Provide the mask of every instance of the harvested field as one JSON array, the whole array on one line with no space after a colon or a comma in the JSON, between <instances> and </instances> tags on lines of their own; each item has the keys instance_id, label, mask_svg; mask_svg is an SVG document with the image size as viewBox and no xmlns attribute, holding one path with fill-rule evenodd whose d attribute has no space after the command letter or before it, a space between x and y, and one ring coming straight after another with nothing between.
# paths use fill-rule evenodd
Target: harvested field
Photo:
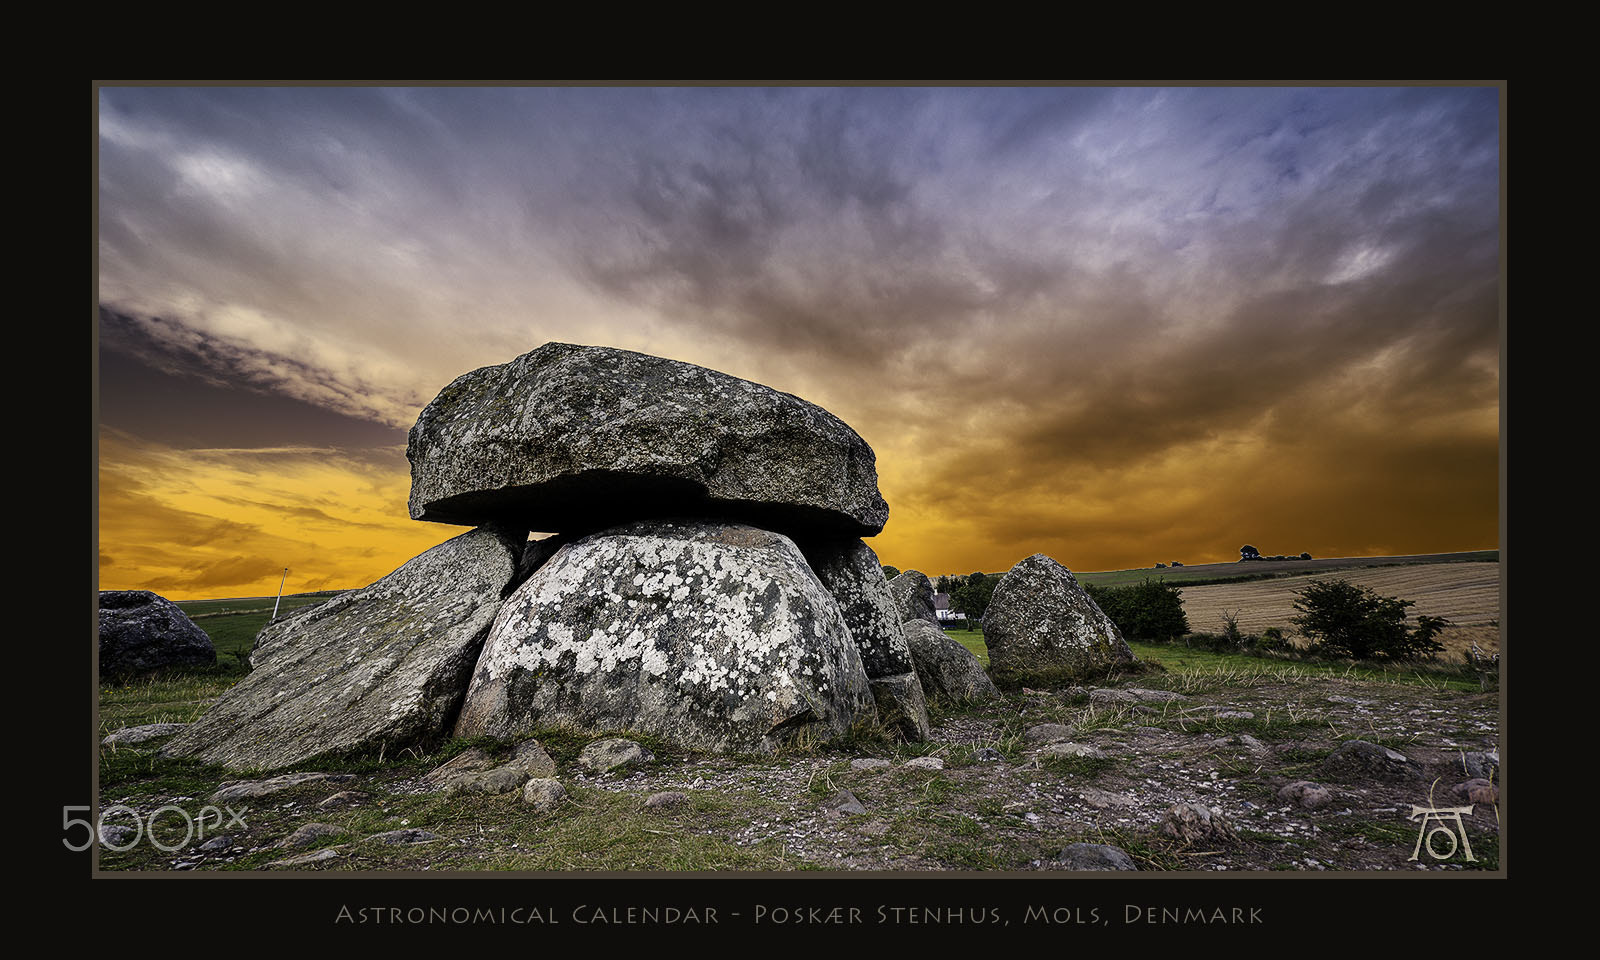
<instances>
[{"instance_id":1,"label":"harvested field","mask_svg":"<svg viewBox=\"0 0 1600 960\"><path fill-rule=\"evenodd\" d=\"M1222 613L1236 611L1240 630L1254 634L1274 625L1289 633L1297 633L1290 620L1299 614L1293 605L1297 594L1313 579L1346 579L1384 594L1416 602L1407 612L1411 618L1423 615L1442 616L1456 624L1439 635L1447 650L1442 656L1455 658L1475 641L1483 651L1491 653L1499 651L1499 567L1498 563L1460 562L1338 571L1334 573L1286 577L1267 580L1182 587L1183 605L1192 629L1198 632L1220 632Z\"/></svg>"}]
</instances>

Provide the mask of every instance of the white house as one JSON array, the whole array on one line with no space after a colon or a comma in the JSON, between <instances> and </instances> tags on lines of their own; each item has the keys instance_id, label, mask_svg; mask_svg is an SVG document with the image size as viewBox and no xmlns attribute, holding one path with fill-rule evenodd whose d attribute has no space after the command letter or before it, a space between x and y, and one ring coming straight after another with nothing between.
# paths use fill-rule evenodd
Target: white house
<instances>
[{"instance_id":1,"label":"white house","mask_svg":"<svg viewBox=\"0 0 1600 960\"><path fill-rule=\"evenodd\" d=\"M933 596L936 617L942 622L963 621L967 619L966 614L955 610L951 608L949 594L936 592Z\"/></svg>"}]
</instances>

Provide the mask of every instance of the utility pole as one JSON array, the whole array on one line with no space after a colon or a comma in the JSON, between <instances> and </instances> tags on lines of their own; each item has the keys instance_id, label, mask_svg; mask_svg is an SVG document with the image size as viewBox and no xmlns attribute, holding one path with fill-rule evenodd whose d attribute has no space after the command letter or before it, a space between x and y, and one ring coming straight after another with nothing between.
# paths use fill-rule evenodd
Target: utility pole
<instances>
[{"instance_id":1,"label":"utility pole","mask_svg":"<svg viewBox=\"0 0 1600 960\"><path fill-rule=\"evenodd\" d=\"M277 617L279 605L281 602L282 591L288 568L286 567L280 581L280 586L277 598L275 601L274 610L272 616L273 621Z\"/></svg>"}]
</instances>

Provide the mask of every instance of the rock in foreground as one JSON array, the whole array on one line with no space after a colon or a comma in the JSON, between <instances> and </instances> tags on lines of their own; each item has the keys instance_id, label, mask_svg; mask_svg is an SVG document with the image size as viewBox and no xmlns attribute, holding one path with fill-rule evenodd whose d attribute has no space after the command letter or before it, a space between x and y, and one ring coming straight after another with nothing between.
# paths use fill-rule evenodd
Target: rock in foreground
<instances>
[{"instance_id":1,"label":"rock in foreground","mask_svg":"<svg viewBox=\"0 0 1600 960\"><path fill-rule=\"evenodd\" d=\"M916 663L917 673L928 696L958 702L988 699L999 695L991 679L976 656L962 644L946 635L942 629L923 620L908 620L903 625L908 643Z\"/></svg>"},{"instance_id":2,"label":"rock in foreground","mask_svg":"<svg viewBox=\"0 0 1600 960\"><path fill-rule=\"evenodd\" d=\"M908 570L888 581L889 590L897 608L897 614L902 622L909 620L923 620L935 626L939 625L935 607L933 585L926 575L917 570Z\"/></svg>"},{"instance_id":3,"label":"rock in foreground","mask_svg":"<svg viewBox=\"0 0 1600 960\"><path fill-rule=\"evenodd\" d=\"M376 583L268 625L258 637L252 655L254 670L161 751L165 756L189 756L235 769L276 769L314 758L385 746L390 751L443 734L459 703L486 633L512 580L525 545L526 531L494 525L470 531L420 555Z\"/></svg>"},{"instance_id":4,"label":"rock in foreground","mask_svg":"<svg viewBox=\"0 0 1600 960\"><path fill-rule=\"evenodd\" d=\"M875 457L866 442L836 416L795 396L698 366L613 348L548 343L505 364L477 369L454 380L425 408L410 433L407 453L413 470L409 512L414 519L473 524L514 517L534 530L586 533L636 519L686 515L737 519L780 531L830 531L849 536L870 536L881 532L889 511L878 490Z\"/></svg>"},{"instance_id":5,"label":"rock in foreground","mask_svg":"<svg viewBox=\"0 0 1600 960\"><path fill-rule=\"evenodd\" d=\"M99 673L103 679L124 679L165 669L210 666L216 663L215 649L209 635L199 627L174 603L150 591L132 590L128 591L102 591L99 595Z\"/></svg>"},{"instance_id":6,"label":"rock in foreground","mask_svg":"<svg viewBox=\"0 0 1600 960\"><path fill-rule=\"evenodd\" d=\"M509 597L488 638L454 731L459 736L516 736L543 726L566 726L598 732L631 728L686 747L718 751L768 752L798 736L826 739L843 733L856 721L877 719L861 657L837 606L788 537L744 525L684 520L634 523L568 543Z\"/></svg>"},{"instance_id":7,"label":"rock in foreground","mask_svg":"<svg viewBox=\"0 0 1600 960\"><path fill-rule=\"evenodd\" d=\"M903 619L875 552L860 539L800 543L811 568L837 601L860 655L884 724L897 730L907 741L918 742L928 739L929 727L925 698L902 627Z\"/></svg>"},{"instance_id":8,"label":"rock in foreground","mask_svg":"<svg viewBox=\"0 0 1600 960\"><path fill-rule=\"evenodd\" d=\"M1068 569L1041 553L1020 561L1003 577L994 592L984 616L984 635L993 676L1001 683L1059 683L1096 674L1116 664L1132 662L1135 658L1116 626L1082 588Z\"/></svg>"}]
</instances>

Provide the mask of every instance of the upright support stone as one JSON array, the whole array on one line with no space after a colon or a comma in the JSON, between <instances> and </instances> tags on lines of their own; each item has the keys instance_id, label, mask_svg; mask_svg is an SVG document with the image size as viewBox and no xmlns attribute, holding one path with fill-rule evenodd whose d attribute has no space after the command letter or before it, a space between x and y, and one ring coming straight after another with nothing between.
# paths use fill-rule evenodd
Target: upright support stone
<instances>
[{"instance_id":1,"label":"upright support stone","mask_svg":"<svg viewBox=\"0 0 1600 960\"><path fill-rule=\"evenodd\" d=\"M229 690L200 719L166 745L163 756L186 756L236 769L276 769L315 758L387 747L389 752L448 733L487 632L514 577L528 533L517 527L485 526L460 535L416 557L376 583L275 621L260 632L252 653L253 671Z\"/></svg>"}]
</instances>

